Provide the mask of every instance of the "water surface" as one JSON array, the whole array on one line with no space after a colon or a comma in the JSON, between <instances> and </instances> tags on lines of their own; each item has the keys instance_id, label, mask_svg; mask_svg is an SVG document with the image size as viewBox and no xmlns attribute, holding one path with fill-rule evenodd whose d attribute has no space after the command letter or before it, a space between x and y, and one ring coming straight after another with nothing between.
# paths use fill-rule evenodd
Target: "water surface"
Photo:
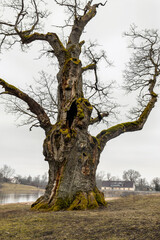
<instances>
[{"instance_id":1,"label":"water surface","mask_svg":"<svg viewBox=\"0 0 160 240\"><path fill-rule=\"evenodd\" d=\"M3 193L3 191L0 191L0 204L14 203L27 202L31 202L37 200L37 198L38 198L43 195L43 192L39 191L38 192L22 194L23 193Z\"/></svg>"}]
</instances>

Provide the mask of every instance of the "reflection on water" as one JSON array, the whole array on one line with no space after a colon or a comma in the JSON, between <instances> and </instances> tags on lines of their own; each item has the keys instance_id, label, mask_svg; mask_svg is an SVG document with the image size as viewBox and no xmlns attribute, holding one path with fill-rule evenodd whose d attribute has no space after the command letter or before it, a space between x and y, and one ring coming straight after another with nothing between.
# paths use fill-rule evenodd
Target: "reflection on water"
<instances>
[{"instance_id":1,"label":"reflection on water","mask_svg":"<svg viewBox=\"0 0 160 240\"><path fill-rule=\"evenodd\" d=\"M29 193L25 194L11 193L8 194L7 192L7 194L2 192L0 192L0 204L12 203L25 202L31 202L37 200L37 198L41 196L42 194L43 196L43 192L30 193L29 195Z\"/></svg>"}]
</instances>

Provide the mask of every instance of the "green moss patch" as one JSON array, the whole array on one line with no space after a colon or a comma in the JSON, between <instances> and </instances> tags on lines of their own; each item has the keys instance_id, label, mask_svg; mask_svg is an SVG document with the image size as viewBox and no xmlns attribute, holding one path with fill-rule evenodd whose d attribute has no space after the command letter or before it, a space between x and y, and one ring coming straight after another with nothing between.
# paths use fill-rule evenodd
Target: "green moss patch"
<instances>
[{"instance_id":1,"label":"green moss patch","mask_svg":"<svg viewBox=\"0 0 160 240\"><path fill-rule=\"evenodd\" d=\"M60 198L56 193L56 196L49 202L46 201L43 196L38 199L33 205L32 203L32 209L35 210L40 210L55 211L66 210L70 211L75 210L80 210L95 209L99 207L100 206L106 206L106 203L104 198L104 194L100 192L96 187L94 190L95 191L85 192L79 192L72 198Z\"/></svg>"},{"instance_id":2,"label":"green moss patch","mask_svg":"<svg viewBox=\"0 0 160 240\"><path fill-rule=\"evenodd\" d=\"M58 211L63 210L68 208L70 204L70 200L67 198L63 199L61 198L57 198L54 204L50 209L49 207L49 211Z\"/></svg>"},{"instance_id":3,"label":"green moss patch","mask_svg":"<svg viewBox=\"0 0 160 240\"><path fill-rule=\"evenodd\" d=\"M99 191L97 187L96 186L94 190L95 196L95 198L99 206L106 206L107 203L106 202L104 197L104 193Z\"/></svg>"},{"instance_id":4,"label":"green moss patch","mask_svg":"<svg viewBox=\"0 0 160 240\"><path fill-rule=\"evenodd\" d=\"M85 112L86 110L90 112L92 112L92 108L93 109L88 100L84 98L78 98L77 101L77 115L81 121L85 116Z\"/></svg>"},{"instance_id":5,"label":"green moss patch","mask_svg":"<svg viewBox=\"0 0 160 240\"><path fill-rule=\"evenodd\" d=\"M87 199L87 194L82 192L78 193L80 194L77 194L74 200L70 206L67 210L83 210L87 209L88 202Z\"/></svg>"}]
</instances>

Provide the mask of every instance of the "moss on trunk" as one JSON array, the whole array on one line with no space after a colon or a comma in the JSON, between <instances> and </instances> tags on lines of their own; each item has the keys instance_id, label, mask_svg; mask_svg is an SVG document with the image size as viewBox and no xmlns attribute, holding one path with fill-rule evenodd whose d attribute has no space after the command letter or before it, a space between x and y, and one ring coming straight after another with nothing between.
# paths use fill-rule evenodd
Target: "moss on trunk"
<instances>
[{"instance_id":1,"label":"moss on trunk","mask_svg":"<svg viewBox=\"0 0 160 240\"><path fill-rule=\"evenodd\" d=\"M32 210L54 211L66 210L70 211L75 210L80 210L95 209L101 207L106 207L107 204L104 198L104 194L103 193L99 191L97 187L95 187L94 190L87 193L88 192L79 192L72 198L67 197L65 198L55 198L51 203L47 202L43 196L41 197L31 206Z\"/></svg>"}]
</instances>

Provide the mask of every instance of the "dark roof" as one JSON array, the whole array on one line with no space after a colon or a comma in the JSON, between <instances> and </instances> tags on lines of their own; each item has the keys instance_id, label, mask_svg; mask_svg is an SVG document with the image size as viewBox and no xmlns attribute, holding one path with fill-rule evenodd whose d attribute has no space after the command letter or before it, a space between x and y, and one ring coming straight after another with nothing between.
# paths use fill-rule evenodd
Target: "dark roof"
<instances>
[{"instance_id":1,"label":"dark roof","mask_svg":"<svg viewBox=\"0 0 160 240\"><path fill-rule=\"evenodd\" d=\"M132 181L102 181L102 187L115 187L128 188L132 188L134 184Z\"/></svg>"}]
</instances>

